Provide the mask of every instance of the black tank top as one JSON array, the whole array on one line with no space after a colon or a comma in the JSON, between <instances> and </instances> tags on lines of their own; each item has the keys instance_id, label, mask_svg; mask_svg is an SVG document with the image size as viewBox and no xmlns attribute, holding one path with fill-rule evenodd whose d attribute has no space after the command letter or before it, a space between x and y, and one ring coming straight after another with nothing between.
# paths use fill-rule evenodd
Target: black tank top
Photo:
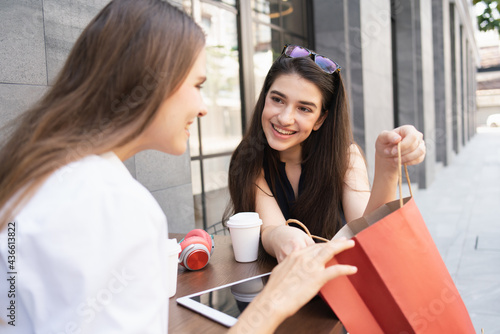
<instances>
[{"instance_id":1,"label":"black tank top","mask_svg":"<svg viewBox=\"0 0 500 334\"><path fill-rule=\"evenodd\" d=\"M294 218L291 214L293 206L296 200L293 188L286 174L285 166L287 165L284 162L278 161L278 174L275 181L275 189L273 189L270 174L269 166L266 162L267 159L264 159L263 167L265 179L275 198L285 219L286 220ZM302 169L299 180L298 195L302 193L304 186L304 181L307 170L304 164L300 165ZM342 226L346 224L346 221L342 207L341 205L340 213L342 221Z\"/></svg>"},{"instance_id":2,"label":"black tank top","mask_svg":"<svg viewBox=\"0 0 500 334\"><path fill-rule=\"evenodd\" d=\"M275 189L273 189L271 181L270 173L268 164L264 162L264 169L265 179L275 198L282 212L285 219L287 220L291 218L291 214L292 208L296 200L293 188L286 174L285 168L286 164L280 161L278 163L278 174L275 180ZM300 195L303 190L303 182L306 172L302 164L302 169L299 181L298 194Z\"/></svg>"},{"instance_id":3,"label":"black tank top","mask_svg":"<svg viewBox=\"0 0 500 334\"><path fill-rule=\"evenodd\" d=\"M267 184L271 190L286 220L287 219L294 218L290 216L291 211L296 199L293 190L292 186L286 175L285 166L285 162L278 161L278 174L275 181L276 182L274 192L271 182L271 178L268 164L264 162L264 176L266 179ZM302 165L302 170L300 174L299 185L299 196L304 188L303 184L306 171L304 169L304 165Z\"/></svg>"}]
</instances>

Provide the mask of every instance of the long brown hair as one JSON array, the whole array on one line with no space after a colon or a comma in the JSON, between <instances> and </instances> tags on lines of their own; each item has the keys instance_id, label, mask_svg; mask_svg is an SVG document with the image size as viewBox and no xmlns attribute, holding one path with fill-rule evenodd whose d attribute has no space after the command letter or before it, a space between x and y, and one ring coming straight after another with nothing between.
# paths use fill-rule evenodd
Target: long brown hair
<instances>
[{"instance_id":1,"label":"long brown hair","mask_svg":"<svg viewBox=\"0 0 500 334\"><path fill-rule=\"evenodd\" d=\"M298 58L288 58L281 55L273 64L266 78L254 111L250 126L242 141L233 153L229 169L229 188L231 201L224 214L224 222L232 213L246 211L255 211L256 186L255 181L261 175L264 161L268 163L272 184L271 189L274 193L275 178L278 173L279 154L269 146L263 131L261 119L266 97L273 82L281 75L294 73L316 85L322 93L322 104L327 115L326 119L318 131L314 131L302 144L302 163L307 171L303 190L292 207L291 215L305 224L313 234L331 238L341 226L342 194L344 179L349 163L349 147L353 142L348 105L342 78L339 72L332 75L324 72L308 57Z\"/></svg>"},{"instance_id":2,"label":"long brown hair","mask_svg":"<svg viewBox=\"0 0 500 334\"><path fill-rule=\"evenodd\" d=\"M17 127L0 151L0 212L0 230L6 224L52 172L69 163L91 154L100 154L121 146L136 138L152 121L161 102L175 92L185 79L205 43L205 36L202 30L188 15L164 1L158 0L113 0L91 21L76 42L54 85L39 102L16 121Z\"/></svg>"}]
</instances>

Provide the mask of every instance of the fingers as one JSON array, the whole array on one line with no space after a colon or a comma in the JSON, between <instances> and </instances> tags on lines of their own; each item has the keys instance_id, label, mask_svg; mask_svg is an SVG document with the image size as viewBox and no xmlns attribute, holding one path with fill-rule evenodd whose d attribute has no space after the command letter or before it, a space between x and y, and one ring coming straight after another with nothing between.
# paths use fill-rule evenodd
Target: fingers
<instances>
[{"instance_id":1,"label":"fingers","mask_svg":"<svg viewBox=\"0 0 500 334\"><path fill-rule=\"evenodd\" d=\"M308 263L314 267L318 266L319 267L324 268L325 264L332 259L335 255L340 253L345 250L352 248L355 244L353 240L346 240L342 237L341 239L333 240L326 243L321 243L312 245L302 249L293 252L288 256L293 258L293 261L303 261Z\"/></svg>"},{"instance_id":2,"label":"fingers","mask_svg":"<svg viewBox=\"0 0 500 334\"><path fill-rule=\"evenodd\" d=\"M283 261L290 253L294 252L315 244L313 240L302 231L296 228L288 226L283 230L287 232L282 234L283 239L278 243L276 243L277 246L275 250L276 258L279 263Z\"/></svg>"},{"instance_id":3,"label":"fingers","mask_svg":"<svg viewBox=\"0 0 500 334\"><path fill-rule=\"evenodd\" d=\"M404 164L411 165L415 165L420 163L424 160L426 153L426 148L424 140L423 139L413 145L416 145L416 148L405 154L403 155L402 153L402 163Z\"/></svg>"},{"instance_id":4,"label":"fingers","mask_svg":"<svg viewBox=\"0 0 500 334\"><path fill-rule=\"evenodd\" d=\"M325 273L326 281L328 281L339 276L350 275L354 274L358 271L357 267L351 265L343 264L338 264L326 268ZM327 244L333 244L334 251L335 255L353 247L355 244L354 240L342 240L345 238L341 238L341 239L333 241L333 240Z\"/></svg>"},{"instance_id":5,"label":"fingers","mask_svg":"<svg viewBox=\"0 0 500 334\"><path fill-rule=\"evenodd\" d=\"M358 271L357 267L349 265L339 264L328 267L328 268L325 269L325 275L326 281L328 281L337 277L342 276L352 275L356 273Z\"/></svg>"},{"instance_id":6,"label":"fingers","mask_svg":"<svg viewBox=\"0 0 500 334\"><path fill-rule=\"evenodd\" d=\"M377 139L377 147L379 151L383 151L385 157L390 158L397 164L398 159L397 156L397 145L400 141L402 164L414 165L423 161L425 157L426 153L425 141L423 139L423 134L416 129L411 125L405 125L390 131L383 131Z\"/></svg>"},{"instance_id":7,"label":"fingers","mask_svg":"<svg viewBox=\"0 0 500 334\"><path fill-rule=\"evenodd\" d=\"M286 306L289 307L294 303L301 306L316 294L326 282L342 275L350 275L357 272L357 268L349 265L339 264L326 267L326 263L335 255L354 246L354 240L339 240L341 239L325 243L315 244L293 252L287 256L284 260L273 269L270 281L267 286L274 285L277 289L282 292L282 296L287 300Z\"/></svg>"},{"instance_id":8,"label":"fingers","mask_svg":"<svg viewBox=\"0 0 500 334\"><path fill-rule=\"evenodd\" d=\"M354 240L346 240L343 238L333 240L323 244L318 244L318 246L322 246L321 250L320 250L316 256L319 262L325 263L329 261L334 255L338 254L347 249L353 248L355 244Z\"/></svg>"},{"instance_id":9,"label":"fingers","mask_svg":"<svg viewBox=\"0 0 500 334\"><path fill-rule=\"evenodd\" d=\"M376 151L378 155L384 158L392 158L397 155L397 144L402 141L403 137L394 130L390 131L382 131L377 138L376 145Z\"/></svg>"},{"instance_id":10,"label":"fingers","mask_svg":"<svg viewBox=\"0 0 500 334\"><path fill-rule=\"evenodd\" d=\"M295 250L283 257L277 257L281 273L286 273L297 278L312 277L318 280L318 284L321 285L332 279L341 275L348 275L356 273L358 268L348 265L335 265L325 268L326 263L332 259L335 255L355 246L354 240L345 240L345 238L341 238L324 243L315 244Z\"/></svg>"},{"instance_id":11,"label":"fingers","mask_svg":"<svg viewBox=\"0 0 500 334\"><path fill-rule=\"evenodd\" d=\"M350 248L354 247L355 243L353 240L346 240L342 237L341 239L333 240L326 243L316 245L318 249L313 255L314 261L317 261L318 265L324 268L327 262L331 260L334 256ZM340 276L347 275L351 275L357 272L357 267L345 264L336 264L328 267L321 273L323 284L332 279ZM312 250L312 246L308 248Z\"/></svg>"},{"instance_id":12,"label":"fingers","mask_svg":"<svg viewBox=\"0 0 500 334\"><path fill-rule=\"evenodd\" d=\"M397 132L395 130L391 131L383 130L380 134L378 138L378 139L382 145L396 145L402 140L402 136Z\"/></svg>"},{"instance_id":13,"label":"fingers","mask_svg":"<svg viewBox=\"0 0 500 334\"><path fill-rule=\"evenodd\" d=\"M423 141L423 134L415 129L416 128L410 125L406 125L395 129L394 131L400 133L402 137L401 144L401 150L402 154L407 154L407 153L415 151L418 147Z\"/></svg>"}]
</instances>

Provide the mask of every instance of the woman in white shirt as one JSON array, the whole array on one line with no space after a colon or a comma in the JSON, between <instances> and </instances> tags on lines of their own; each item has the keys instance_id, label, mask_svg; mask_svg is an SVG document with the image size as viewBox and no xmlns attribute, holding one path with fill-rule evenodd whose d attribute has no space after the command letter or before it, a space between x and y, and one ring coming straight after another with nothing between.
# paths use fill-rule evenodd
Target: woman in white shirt
<instances>
[{"instance_id":1,"label":"woman in white shirt","mask_svg":"<svg viewBox=\"0 0 500 334\"><path fill-rule=\"evenodd\" d=\"M167 237L166 218L151 194L130 175L122 162L142 150L153 149L177 156L185 152L191 123L208 112L199 92L206 77L205 66L204 33L189 16L162 0L113 0L90 23L75 44L55 83L41 100L18 120L10 138L0 149L0 268L8 279L2 279L0 308L8 311L0 313L1 331L7 333L166 333L168 329L168 304L165 241ZM315 245L296 252L274 270L267 287L246 310L232 331L272 332L278 324L314 296L326 281L337 276L355 273L356 268L349 266L335 266L325 269L324 265L333 255L352 246L352 240ZM266 319L258 324L249 319L263 311ZM4 294L12 288L13 297Z\"/></svg>"}]
</instances>

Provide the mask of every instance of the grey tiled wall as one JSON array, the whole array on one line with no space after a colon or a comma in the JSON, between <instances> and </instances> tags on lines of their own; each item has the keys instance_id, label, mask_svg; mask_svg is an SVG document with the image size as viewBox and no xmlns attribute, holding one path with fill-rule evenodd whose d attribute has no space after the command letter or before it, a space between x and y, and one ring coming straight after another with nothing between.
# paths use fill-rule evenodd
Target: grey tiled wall
<instances>
[{"instance_id":1,"label":"grey tiled wall","mask_svg":"<svg viewBox=\"0 0 500 334\"><path fill-rule=\"evenodd\" d=\"M169 232L187 233L194 228L194 206L191 179L190 157L188 151L181 156L172 156L159 152L150 150L141 152L135 155L135 165L133 168L137 180L151 191L167 216L169 225Z\"/></svg>"},{"instance_id":2,"label":"grey tiled wall","mask_svg":"<svg viewBox=\"0 0 500 334\"><path fill-rule=\"evenodd\" d=\"M0 129L0 140L5 138L8 132L4 126L41 97L53 82L64 62L73 44L89 21L107 4L109 0L0 0ZM191 188L190 159L188 154L178 157L174 157L147 150L124 162L132 175L152 192L167 216L170 232L186 232L194 228L194 220L193 197Z\"/></svg>"},{"instance_id":3,"label":"grey tiled wall","mask_svg":"<svg viewBox=\"0 0 500 334\"><path fill-rule=\"evenodd\" d=\"M47 81L45 47L42 14L42 0L2 0L1 4L0 19L1 34L0 45L0 82L7 83L39 85L45 85Z\"/></svg>"}]
</instances>

